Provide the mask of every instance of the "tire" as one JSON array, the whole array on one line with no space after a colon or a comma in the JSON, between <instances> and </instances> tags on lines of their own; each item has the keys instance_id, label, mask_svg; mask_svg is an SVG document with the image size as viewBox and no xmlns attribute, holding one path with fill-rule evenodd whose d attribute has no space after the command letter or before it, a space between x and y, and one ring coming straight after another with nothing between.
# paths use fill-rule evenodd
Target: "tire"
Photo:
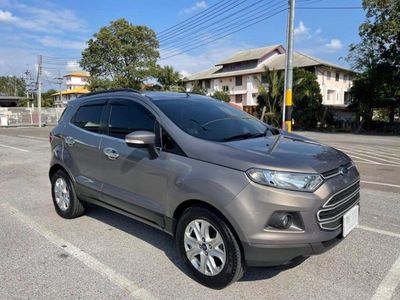
<instances>
[{"instance_id":1,"label":"tire","mask_svg":"<svg viewBox=\"0 0 400 300\"><path fill-rule=\"evenodd\" d=\"M246 267L244 260L238 241L230 228L221 217L207 209L199 207L192 207L185 210L178 221L176 232L176 245L179 254L192 275L198 282L208 287L215 289L221 289L239 280L244 274ZM199 227L201 232L204 227L205 235L200 233L206 239L198 239ZM206 265L204 269L204 260ZM187 257L190 256L191 260Z\"/></svg>"},{"instance_id":2,"label":"tire","mask_svg":"<svg viewBox=\"0 0 400 300\"><path fill-rule=\"evenodd\" d=\"M56 211L59 216L66 219L70 219L78 217L84 214L85 209L83 203L77 198L76 193L74 187L70 178L65 171L59 170L51 177L51 183L53 203ZM65 197L67 194L69 201L67 201Z\"/></svg>"}]
</instances>

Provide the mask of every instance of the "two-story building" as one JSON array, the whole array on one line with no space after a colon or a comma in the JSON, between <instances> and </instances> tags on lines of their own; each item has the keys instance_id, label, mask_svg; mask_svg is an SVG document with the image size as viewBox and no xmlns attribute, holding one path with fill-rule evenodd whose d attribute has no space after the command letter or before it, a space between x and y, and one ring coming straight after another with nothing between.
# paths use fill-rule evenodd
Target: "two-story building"
<instances>
[{"instance_id":1,"label":"two-story building","mask_svg":"<svg viewBox=\"0 0 400 300\"><path fill-rule=\"evenodd\" d=\"M91 92L87 88L87 81L90 76L89 73L81 71L72 72L64 75L65 84L66 86L66 90L62 90L56 93L52 94L54 102L54 107L65 107L68 101L72 100L76 98L80 95L85 94Z\"/></svg>"},{"instance_id":2,"label":"two-story building","mask_svg":"<svg viewBox=\"0 0 400 300\"><path fill-rule=\"evenodd\" d=\"M271 70L283 70L285 67L285 49L281 44L267 47L237 52L230 57L218 63L210 69L193 74L184 78L185 86L187 91L191 91L195 82L207 90L207 94L210 95L219 90L224 90L228 92L232 102L247 110L252 110L253 107L257 105L258 87L261 81L262 74L267 66ZM323 105L332 106L338 108L343 108L350 104L350 95L349 90L352 85L353 72L347 68L298 52L294 52L294 67L304 68L316 74L323 98Z\"/></svg>"}]
</instances>

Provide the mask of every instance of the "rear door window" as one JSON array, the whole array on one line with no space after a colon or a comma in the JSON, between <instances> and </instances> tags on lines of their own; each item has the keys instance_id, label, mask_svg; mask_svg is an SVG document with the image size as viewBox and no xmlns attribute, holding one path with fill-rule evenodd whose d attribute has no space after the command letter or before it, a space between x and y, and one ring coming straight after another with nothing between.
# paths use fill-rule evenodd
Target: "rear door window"
<instances>
[{"instance_id":1,"label":"rear door window","mask_svg":"<svg viewBox=\"0 0 400 300\"><path fill-rule=\"evenodd\" d=\"M143 106L138 103L131 101L117 101L111 102L110 109L110 113L108 125L108 135L116 138L125 139L126 135L135 131L143 130L146 131L154 132L155 122L155 118L153 114Z\"/></svg>"},{"instance_id":2,"label":"rear door window","mask_svg":"<svg viewBox=\"0 0 400 300\"><path fill-rule=\"evenodd\" d=\"M98 133L99 131L102 114L104 107L104 105L90 105L86 106L81 106L75 114L71 121L74 125L78 127L91 132Z\"/></svg>"}]
</instances>

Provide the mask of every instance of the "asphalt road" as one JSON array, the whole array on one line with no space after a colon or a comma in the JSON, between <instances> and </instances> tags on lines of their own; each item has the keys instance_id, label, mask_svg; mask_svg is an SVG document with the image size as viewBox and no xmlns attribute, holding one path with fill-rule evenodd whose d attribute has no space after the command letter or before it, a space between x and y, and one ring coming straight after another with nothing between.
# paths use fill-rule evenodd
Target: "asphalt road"
<instances>
[{"instance_id":1,"label":"asphalt road","mask_svg":"<svg viewBox=\"0 0 400 300\"><path fill-rule=\"evenodd\" d=\"M0 129L0 299L30 298L135 299L180 299L184 298L219 299L233 298L266 299L308 299L312 298L341 299L400 299L400 137L380 137L339 134L300 133L324 143L336 146L351 155L359 168L362 180L360 225L339 245L323 255L311 257L296 267L288 269L250 268L243 279L223 290L217 291L202 286L191 279L177 257L173 238L162 232L128 218L100 208L91 208L84 217L72 220L64 220L57 216L53 207L47 174L49 157L48 129Z\"/></svg>"}]
</instances>

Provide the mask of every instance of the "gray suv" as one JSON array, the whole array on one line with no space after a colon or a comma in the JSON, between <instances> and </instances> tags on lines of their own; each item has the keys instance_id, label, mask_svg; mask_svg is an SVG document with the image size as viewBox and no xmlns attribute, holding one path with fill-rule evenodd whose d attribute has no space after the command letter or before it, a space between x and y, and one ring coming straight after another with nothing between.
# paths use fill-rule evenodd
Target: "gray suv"
<instances>
[{"instance_id":1,"label":"gray suv","mask_svg":"<svg viewBox=\"0 0 400 300\"><path fill-rule=\"evenodd\" d=\"M128 89L88 94L70 102L58 124L50 134L52 157L49 173L56 212L63 218L74 218L83 215L87 203L93 203L128 216L175 236L177 250L195 279L211 288L222 288L241 278L248 266L275 266L290 263L304 257L324 252L340 242L358 223L359 207L359 173L350 158L340 151L299 136L280 131L225 103L208 97L185 93L139 92Z\"/></svg>"}]
</instances>

